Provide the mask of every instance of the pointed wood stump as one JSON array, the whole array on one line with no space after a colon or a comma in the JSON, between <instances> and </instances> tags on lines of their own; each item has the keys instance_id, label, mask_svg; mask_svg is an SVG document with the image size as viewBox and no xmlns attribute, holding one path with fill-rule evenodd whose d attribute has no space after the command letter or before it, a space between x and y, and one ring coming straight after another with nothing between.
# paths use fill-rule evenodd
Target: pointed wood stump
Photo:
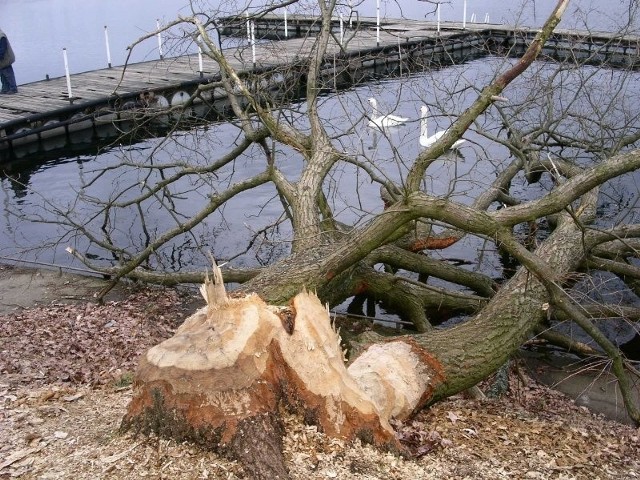
<instances>
[{"instance_id":1,"label":"pointed wood stump","mask_svg":"<svg viewBox=\"0 0 640 480\"><path fill-rule=\"evenodd\" d=\"M407 416L416 408L434 374L426 371L413 346L406 342L393 342L372 346L347 371L338 335L331 326L328 312L315 295L307 292L297 295L288 307L268 306L256 294L234 299L226 296L219 269L214 267L214 282L208 281L200 288L208 304L186 320L173 337L150 349L141 357L134 385L134 394L121 428L145 432L152 432L181 441L188 440L238 459L253 479L288 478L282 453L283 424L279 415L280 407L299 414L309 423L316 424L328 435L349 439L360 438L383 448L400 449L389 422L389 418Z\"/></svg>"}]
</instances>

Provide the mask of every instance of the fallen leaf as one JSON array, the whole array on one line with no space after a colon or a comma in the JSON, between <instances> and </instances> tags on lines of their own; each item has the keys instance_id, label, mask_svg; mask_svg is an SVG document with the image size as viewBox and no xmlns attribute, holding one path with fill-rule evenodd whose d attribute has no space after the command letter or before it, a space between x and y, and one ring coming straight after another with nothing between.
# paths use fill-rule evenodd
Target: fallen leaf
<instances>
[{"instance_id":1,"label":"fallen leaf","mask_svg":"<svg viewBox=\"0 0 640 480\"><path fill-rule=\"evenodd\" d=\"M66 396L62 397L63 400L68 402L72 402L81 398L84 396L84 393L80 392L74 395Z\"/></svg>"},{"instance_id":2,"label":"fallen leaf","mask_svg":"<svg viewBox=\"0 0 640 480\"><path fill-rule=\"evenodd\" d=\"M448 411L447 413L447 417L451 422L455 424L460 418L461 417L457 416L454 412L450 411Z\"/></svg>"}]
</instances>

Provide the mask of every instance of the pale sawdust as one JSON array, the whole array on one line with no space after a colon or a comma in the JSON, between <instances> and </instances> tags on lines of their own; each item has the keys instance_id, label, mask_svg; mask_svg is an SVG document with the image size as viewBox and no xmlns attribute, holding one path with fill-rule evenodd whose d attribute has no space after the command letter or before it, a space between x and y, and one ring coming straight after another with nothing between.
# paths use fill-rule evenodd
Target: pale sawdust
<instances>
[{"instance_id":1,"label":"pale sawdust","mask_svg":"<svg viewBox=\"0 0 640 480\"><path fill-rule=\"evenodd\" d=\"M183 479L231 479L246 478L239 464L189 444L119 432L119 425L132 394L130 388L116 386L125 383L138 353L170 335L181 314L175 292L158 290L138 293L126 301L104 305L49 306L0 317L0 478L45 479L129 479L152 478ZM640 478L640 430L604 419L581 408L559 393L536 384L524 376L512 375L509 395L500 400L482 401L454 398L436 404L404 424L397 424L398 436L415 456L402 458L356 442L350 445L326 436L292 416L285 416L287 435L284 440L287 465L293 479L521 479L631 479Z\"/></svg>"}]
</instances>

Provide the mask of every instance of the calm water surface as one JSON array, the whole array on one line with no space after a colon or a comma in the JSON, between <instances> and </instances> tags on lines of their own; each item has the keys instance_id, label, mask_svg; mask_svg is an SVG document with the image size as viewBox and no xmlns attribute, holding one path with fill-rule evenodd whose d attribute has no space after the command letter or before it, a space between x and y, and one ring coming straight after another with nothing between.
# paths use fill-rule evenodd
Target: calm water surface
<instances>
[{"instance_id":1,"label":"calm water surface","mask_svg":"<svg viewBox=\"0 0 640 480\"><path fill-rule=\"evenodd\" d=\"M158 19L163 23L190 12L183 0L3 0L0 6L0 25L10 37L18 56L15 68L19 83L36 81L48 74L52 77L64 74L61 50L66 46L72 72L106 67L104 26L108 25L113 65L124 63L127 46L140 36L154 30ZM42 261L68 266L79 264L63 251L69 244L100 260L104 254L49 222L54 207L80 216L88 212L73 201L86 182L101 169L124 158L142 162L161 139L149 139L134 145L117 146L96 156L75 154L23 171L18 184L0 176L0 256ZM430 88L430 79L415 77L359 87L349 92L323 100L323 112L338 126L356 124L357 128L343 139L345 149L376 163L381 175L396 179L406 171L405 161L418 154L419 108L423 102L433 102L436 94ZM180 238L167 247L161 266L171 270L202 266L207 262L206 251L210 249L220 258L236 257L238 265L256 264L287 248L290 236L285 227L279 229L280 243L256 248L245 254L239 254L238 240L277 220L283 212L272 189L266 188L240 197L198 229L191 238ZM424 187L435 194L454 193L457 200L467 202L494 179L500 159L508 157L505 151L484 145L483 139L470 132L462 158L440 160L432 165ZM378 188L347 164L334 172L326 190L341 219L348 223L363 221L380 208ZM201 158L215 158L232 144L237 134L237 128L227 124L216 124L194 131L181 133L178 143L167 144L156 155L156 161L166 161L181 155L194 156L181 146L200 140ZM491 20L536 25L544 20L555 1L528 2L519 16L517 2L511 11L504 11L505 2L470 0L467 4L467 18L474 12L481 21L488 13ZM159 211L149 210L145 232L135 213L123 218L111 235L133 249L144 247L148 234L165 230L173 222ZM368 108L362 101L374 95L385 109L392 107L412 120L407 127L393 132L388 139L369 131L364 124L363 117ZM483 60L445 69L435 73L437 81L481 86L488 62ZM436 19L424 2L381 1L381 16ZM565 26L580 24L590 11L589 18L598 19L599 25L621 21L622 16L593 14L590 2L576 2L565 21ZM137 173L105 175L90 194L105 197L124 178L135 183ZM451 256L469 259L482 251L483 243L476 239L465 239L446 253ZM211 187L207 186L201 191L195 190L177 205L187 215L205 199ZM157 39L150 39L134 51L134 62L158 57ZM463 1L442 3L441 20L461 20ZM498 257L481 253L487 273L499 270ZM259 171L264 167L248 155L242 164L243 172ZM375 0L356 3L362 15L375 15ZM295 176L301 167L294 160L280 166L286 174ZM432 121L445 129L453 120L445 115ZM354 197L342 198L343 186L354 193ZM621 8L622 2L607 3L607 9ZM193 47L183 43L174 46L187 49ZM24 221L27 217L41 221Z\"/></svg>"},{"instance_id":2,"label":"calm water surface","mask_svg":"<svg viewBox=\"0 0 640 480\"><path fill-rule=\"evenodd\" d=\"M103 252L48 222L55 208L68 212L82 223L82 215L90 216L90 207L74 202L79 191L95 197L108 198L113 190L133 185L133 191L139 191L148 172L134 168L110 171L89 187L85 185L104 168L124 160L144 164L151 151L161 143L162 139L149 139L134 145L113 147L97 156L83 155L54 161L20 172L20 184L5 178L0 179L3 210L0 219L0 256L25 258L65 265L79 265L64 251L68 245L104 261L112 261ZM376 168L378 175L398 181L406 172L409 163L419 152L420 106L436 96L431 83L420 75L361 86L338 95L330 95L321 99L321 113L337 133L348 125L356 126L347 134L339 137L341 148ZM277 221L283 214L275 191L269 186L241 195L195 230L194 235L178 239L166 248L158 264L170 270L204 266L207 261L206 251L211 250L221 259L234 258L234 265L256 265L287 249L291 236L287 225L278 227L278 238L242 253L244 246L239 242L249 238L252 233ZM461 150L462 156L449 155L431 165L424 187L435 195L452 194L456 200L469 203L477 193L495 178L496 158L505 157L505 152L480 148L483 139L468 132L468 146ZM326 192L340 220L352 224L360 224L382 208L378 185L374 184L353 166L346 164L335 169L326 185ZM217 123L180 134L177 139L154 152L153 163L168 162L186 156L193 165L204 164L230 150L238 133L237 126L225 123ZM182 193L175 201L175 208L183 215L193 214L217 188L262 171L266 166L258 148L245 154L233 169L220 172L212 185L201 179L194 185L190 179L175 187ZM134 250L144 248L148 233L160 232L174 223L162 208L145 208L146 229L142 229L138 214L133 210L120 214L118 225L110 234L113 240ZM365 115L370 114L367 97L376 97L382 109L394 108L397 114L410 118L408 126L389 131L387 136L368 128ZM470 83L491 63L487 59L434 72L440 82L458 85L463 74ZM301 170L299 156L280 147L277 166L290 178L295 179ZM483 242L467 238L447 252L459 258L473 256ZM428 119L431 130L446 128L453 119L449 114ZM494 256L486 255L486 268L494 272L498 267ZM100 223L86 225L100 234ZM304 128L305 122L302 114L298 123ZM305 110L303 103L293 110ZM43 222L24 221L26 217ZM197 145L197 155L190 149Z\"/></svg>"}]
</instances>

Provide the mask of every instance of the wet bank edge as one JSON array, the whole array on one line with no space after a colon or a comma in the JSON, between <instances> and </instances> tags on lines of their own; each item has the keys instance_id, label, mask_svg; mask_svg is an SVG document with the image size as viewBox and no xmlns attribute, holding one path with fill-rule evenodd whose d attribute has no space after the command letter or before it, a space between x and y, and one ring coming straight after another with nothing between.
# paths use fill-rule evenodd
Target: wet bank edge
<instances>
[{"instance_id":1,"label":"wet bank edge","mask_svg":"<svg viewBox=\"0 0 640 480\"><path fill-rule=\"evenodd\" d=\"M95 301L95 296L106 284L103 277L74 274L58 269L28 268L5 265L0 265L0 315L8 314L26 308L56 303L73 303ZM127 293L125 289L116 287L106 295L105 301L125 299Z\"/></svg>"},{"instance_id":2,"label":"wet bank edge","mask_svg":"<svg viewBox=\"0 0 640 480\"><path fill-rule=\"evenodd\" d=\"M634 424L626 413L614 376L598 364L587 364L555 355L550 355L523 350L519 354L527 368L528 373L537 381L564 393L590 410L622 423ZM61 303L95 302L95 295L106 285L106 280L98 276L91 276L41 268L28 268L5 265L0 265L0 315L10 314L23 309L37 306L46 307L47 304ZM105 301L116 301L125 299L131 291L123 285L115 288L107 294ZM636 402L640 402L640 385L636 383L634 392ZM199 307L194 302L193 310Z\"/></svg>"}]
</instances>

